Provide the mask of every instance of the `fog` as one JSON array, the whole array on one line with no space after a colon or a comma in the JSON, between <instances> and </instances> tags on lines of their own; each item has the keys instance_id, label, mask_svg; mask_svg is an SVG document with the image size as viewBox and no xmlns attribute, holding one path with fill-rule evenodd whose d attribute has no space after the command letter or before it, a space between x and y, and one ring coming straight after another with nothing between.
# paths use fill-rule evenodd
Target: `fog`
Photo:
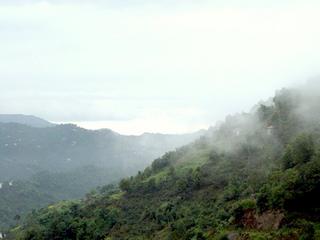
<instances>
[{"instance_id":1,"label":"fog","mask_svg":"<svg viewBox=\"0 0 320 240\"><path fill-rule=\"evenodd\" d=\"M232 115L228 115L223 121L210 128L206 135L202 139L206 144L211 145L216 151L226 153L237 153L241 150L246 149L249 151L253 148L262 149L267 147L268 142L282 150L295 139L291 137L297 134L297 136L309 133L315 138L318 138L319 124L320 82L320 78L313 78L303 84L292 87L288 87L277 90L270 98L261 101L252 107L250 111Z\"/></svg>"},{"instance_id":2,"label":"fog","mask_svg":"<svg viewBox=\"0 0 320 240\"><path fill-rule=\"evenodd\" d=\"M275 239L316 239L320 234L319 210L320 168L320 47L320 2L313 0L272 0L266 1L244 0L0 0L0 239L7 239L223 239Z\"/></svg>"},{"instance_id":3,"label":"fog","mask_svg":"<svg viewBox=\"0 0 320 240\"><path fill-rule=\"evenodd\" d=\"M143 132L185 133L208 127L224 119L225 115L250 110L253 104L269 97L278 89L303 83L309 78L319 74L320 54L319 3L312 1L272 1L262 4L251 1L177 1L173 3L168 1L120 1L32 1L0 1L0 113L18 113L35 115L54 122L71 122L87 128L109 128L124 134L139 134Z\"/></svg>"}]
</instances>

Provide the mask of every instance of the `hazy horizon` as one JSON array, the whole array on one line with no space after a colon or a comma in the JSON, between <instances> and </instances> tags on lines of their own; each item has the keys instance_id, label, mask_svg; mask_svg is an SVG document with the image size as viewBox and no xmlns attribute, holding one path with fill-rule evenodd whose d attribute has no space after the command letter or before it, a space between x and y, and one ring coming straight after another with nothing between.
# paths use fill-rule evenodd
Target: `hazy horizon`
<instances>
[{"instance_id":1,"label":"hazy horizon","mask_svg":"<svg viewBox=\"0 0 320 240\"><path fill-rule=\"evenodd\" d=\"M320 59L319 39L320 5L317 1L268 1L268 3L258 3L254 1L174 1L102 1L39 1L35 0L17 1L0 1L0 113L17 113L34 115L53 122L75 123L82 127L93 129L108 128L123 134L140 134L144 132L179 133L193 132L211 126L224 119L226 115L250 110L253 104L273 96L275 91L282 88L304 83L308 79L319 75Z\"/></svg>"}]
</instances>

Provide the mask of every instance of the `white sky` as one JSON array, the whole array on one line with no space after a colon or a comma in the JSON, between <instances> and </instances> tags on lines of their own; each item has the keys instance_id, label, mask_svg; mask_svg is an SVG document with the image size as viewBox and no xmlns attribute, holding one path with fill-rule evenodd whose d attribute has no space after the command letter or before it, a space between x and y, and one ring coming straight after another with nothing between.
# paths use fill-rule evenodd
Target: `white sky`
<instances>
[{"instance_id":1,"label":"white sky","mask_svg":"<svg viewBox=\"0 0 320 240\"><path fill-rule=\"evenodd\" d=\"M73 122L88 128L110 128L123 134L138 134L144 132L156 132L177 133L188 132L207 127L224 118L227 114L249 110L258 101L272 96L276 89L298 83L319 74L320 56L320 1L271 1L232 1L224 0L208 1L168 0L162 1L146 0L72 1L0 0L0 113L17 113L32 114L56 122Z\"/></svg>"}]
</instances>

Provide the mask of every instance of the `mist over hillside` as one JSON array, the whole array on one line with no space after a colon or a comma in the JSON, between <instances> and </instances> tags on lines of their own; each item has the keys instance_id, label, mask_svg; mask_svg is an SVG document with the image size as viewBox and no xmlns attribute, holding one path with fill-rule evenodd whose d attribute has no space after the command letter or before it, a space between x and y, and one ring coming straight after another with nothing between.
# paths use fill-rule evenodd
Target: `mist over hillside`
<instances>
[{"instance_id":1,"label":"mist over hillside","mask_svg":"<svg viewBox=\"0 0 320 240\"><path fill-rule=\"evenodd\" d=\"M160 156L166 152L188 143L199 137L204 132L200 131L192 134L178 135L155 134L147 133L140 136L127 136L119 134L107 129L93 131L84 129L72 124L55 125L48 127L32 127L25 124L13 123L0 123L0 228L14 223L14 216L22 216L28 211L60 200L80 198L90 191L101 185L115 183L123 177L133 175L150 164L153 159Z\"/></svg>"},{"instance_id":2,"label":"mist over hillside","mask_svg":"<svg viewBox=\"0 0 320 240\"><path fill-rule=\"evenodd\" d=\"M265 1L239 0L0 0L0 239L7 240L320 240L320 0L271 0Z\"/></svg>"},{"instance_id":3,"label":"mist over hillside","mask_svg":"<svg viewBox=\"0 0 320 240\"><path fill-rule=\"evenodd\" d=\"M81 128L71 124L59 125L48 128L35 128L13 123L0 123L0 180L6 180L19 179L30 176L39 171L62 172L89 165L93 165L98 167L107 168L110 173L122 173L122 175L129 175L149 164L154 158L166 152L191 141L201 135L201 131L195 134L177 135L149 134L144 134L140 136L126 136L118 134L110 130L98 130L94 131Z\"/></svg>"},{"instance_id":4,"label":"mist over hillside","mask_svg":"<svg viewBox=\"0 0 320 240\"><path fill-rule=\"evenodd\" d=\"M167 153L153 161L151 165L134 177L121 179L119 186L107 186L86 196L82 201L61 202L30 214L28 218L11 231L8 236L19 239L91 239L206 239L211 240L234 239L240 240L249 239L286 239L290 240L319 239L320 233L319 223L320 195L320 119L317 113L320 108L320 90L318 82L311 82L299 88L289 88L278 91L271 101L262 102L250 113L242 113L229 116L219 125L210 129L204 136L192 143Z\"/></svg>"}]
</instances>

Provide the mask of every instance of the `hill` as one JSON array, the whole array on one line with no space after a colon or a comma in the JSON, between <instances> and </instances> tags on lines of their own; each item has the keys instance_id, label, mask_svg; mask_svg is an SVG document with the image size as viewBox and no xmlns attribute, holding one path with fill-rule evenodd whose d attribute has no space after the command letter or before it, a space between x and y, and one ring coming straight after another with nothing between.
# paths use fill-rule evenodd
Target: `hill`
<instances>
[{"instance_id":1,"label":"hill","mask_svg":"<svg viewBox=\"0 0 320 240\"><path fill-rule=\"evenodd\" d=\"M320 158L319 153L320 147L319 86L311 83L301 89L284 89L278 92L271 103L259 104L252 113L245 113L227 117L224 123L212 129L203 137L195 142L168 153L157 159L142 172L135 176L121 180L119 187L108 186L97 192L92 193L82 200L61 202L41 209L29 215L28 219L18 224L9 234L8 238L21 239L144 239L273 239L320 239Z\"/></svg>"},{"instance_id":2,"label":"hill","mask_svg":"<svg viewBox=\"0 0 320 240\"><path fill-rule=\"evenodd\" d=\"M14 216L23 216L29 211L60 200L74 199L82 197L92 189L105 184L115 183L123 177L138 173L139 169L145 168L155 158L170 150L190 142L199 137L202 133L179 135L145 134L138 136L125 136L106 129L93 131L84 129L71 124L59 125L46 128L36 128L21 124L13 123L0 123L0 187L0 229L15 223Z\"/></svg>"},{"instance_id":3,"label":"hill","mask_svg":"<svg viewBox=\"0 0 320 240\"><path fill-rule=\"evenodd\" d=\"M24 125L11 123L0 123L0 181L18 179L29 177L40 171L60 172L65 172L82 166L93 165L104 168L108 168L110 173L121 172L123 176L132 174L139 169L143 168L155 158L166 152L191 141L201 135L201 131L193 134L179 135L144 134L140 136L127 136L118 134L110 130L98 130L94 131L81 128L71 124L58 125L50 128L35 128Z\"/></svg>"},{"instance_id":4,"label":"hill","mask_svg":"<svg viewBox=\"0 0 320 240\"><path fill-rule=\"evenodd\" d=\"M0 114L0 123L16 123L23 124L28 126L41 128L50 127L54 126L54 124L45 120L31 115L15 114Z\"/></svg>"}]
</instances>

